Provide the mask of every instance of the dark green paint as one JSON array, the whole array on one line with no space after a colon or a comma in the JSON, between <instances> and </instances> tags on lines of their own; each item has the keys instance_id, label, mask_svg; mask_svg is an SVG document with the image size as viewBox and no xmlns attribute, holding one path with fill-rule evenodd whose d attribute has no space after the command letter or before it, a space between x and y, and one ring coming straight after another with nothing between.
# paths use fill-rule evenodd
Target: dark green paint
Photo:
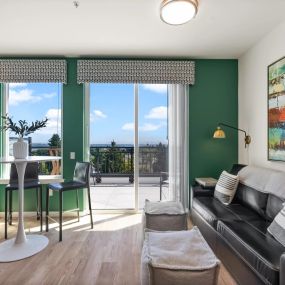
<instances>
[{"instance_id":1,"label":"dark green paint","mask_svg":"<svg viewBox=\"0 0 285 285\"><path fill-rule=\"evenodd\" d=\"M189 126L190 148L189 152L190 182L192 183L195 177L218 177L222 170L229 170L232 164L238 162L238 133L234 130L225 128L226 135L226 139L213 139L213 134L219 122L223 122L236 127L238 126L238 60L196 60L196 72L195 85L190 87L189 96Z\"/></svg>"}]
</instances>

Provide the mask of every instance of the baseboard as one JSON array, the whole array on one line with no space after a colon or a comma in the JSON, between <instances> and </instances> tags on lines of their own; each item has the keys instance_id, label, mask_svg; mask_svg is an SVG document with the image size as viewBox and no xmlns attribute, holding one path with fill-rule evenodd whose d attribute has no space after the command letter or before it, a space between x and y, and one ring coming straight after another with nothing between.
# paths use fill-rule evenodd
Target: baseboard
<instances>
[{"instance_id":1,"label":"baseboard","mask_svg":"<svg viewBox=\"0 0 285 285\"><path fill-rule=\"evenodd\" d=\"M77 219L77 212L66 212L62 214L66 217L76 217ZM31 217L36 216L36 212L32 211L34 212L24 212L24 217ZM59 217L59 215L58 211L50 211L49 214L52 217ZM80 211L80 216L85 216L83 215L89 214L89 211ZM0 212L0 218L4 218L5 214L4 212ZM13 212L13 217L18 217L18 212ZM43 216L45 217L45 212L43 212Z\"/></svg>"}]
</instances>

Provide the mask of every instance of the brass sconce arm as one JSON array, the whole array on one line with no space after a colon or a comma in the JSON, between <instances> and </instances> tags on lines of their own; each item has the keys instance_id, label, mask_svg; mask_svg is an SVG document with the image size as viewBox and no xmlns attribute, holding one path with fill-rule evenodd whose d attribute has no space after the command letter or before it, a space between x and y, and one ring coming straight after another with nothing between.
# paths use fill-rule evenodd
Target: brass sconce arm
<instances>
[{"instance_id":1,"label":"brass sconce arm","mask_svg":"<svg viewBox=\"0 0 285 285\"><path fill-rule=\"evenodd\" d=\"M245 142L245 149L246 147L246 146L250 144L251 140L251 137L247 134L245 130L238 128L235 127L227 124L221 123L220 124L219 122L218 127L214 134L214 138L225 138L225 134L223 130L222 131L221 126L223 126L239 131L243 132L245 136L244 140Z\"/></svg>"}]
</instances>

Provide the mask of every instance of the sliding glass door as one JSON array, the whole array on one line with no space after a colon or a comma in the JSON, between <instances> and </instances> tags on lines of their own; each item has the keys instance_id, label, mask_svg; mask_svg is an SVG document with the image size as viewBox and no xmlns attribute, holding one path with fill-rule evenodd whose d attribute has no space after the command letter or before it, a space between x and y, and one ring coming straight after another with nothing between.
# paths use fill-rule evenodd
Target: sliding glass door
<instances>
[{"instance_id":1,"label":"sliding glass door","mask_svg":"<svg viewBox=\"0 0 285 285\"><path fill-rule=\"evenodd\" d=\"M133 185L134 175L134 97L133 84L90 84L90 159L93 165L91 177L91 186L92 206L96 209L135 209L135 193Z\"/></svg>"},{"instance_id":2,"label":"sliding glass door","mask_svg":"<svg viewBox=\"0 0 285 285\"><path fill-rule=\"evenodd\" d=\"M90 160L93 165L91 177L91 186L92 205L94 209L114 210L123 209L137 210L143 207L145 199L156 200L164 199L167 194L167 158L168 147L167 140L167 85L133 84L91 84L89 89L90 95Z\"/></svg>"},{"instance_id":3,"label":"sliding glass door","mask_svg":"<svg viewBox=\"0 0 285 285\"><path fill-rule=\"evenodd\" d=\"M166 199L168 195L168 186L167 182L168 176L168 141L167 137L168 107L167 85L159 84L140 84L138 87L138 100L139 110L138 119L139 123L138 128L139 136L139 155L138 159L139 167L139 209L143 208L146 199L152 201L156 201Z\"/></svg>"}]
</instances>

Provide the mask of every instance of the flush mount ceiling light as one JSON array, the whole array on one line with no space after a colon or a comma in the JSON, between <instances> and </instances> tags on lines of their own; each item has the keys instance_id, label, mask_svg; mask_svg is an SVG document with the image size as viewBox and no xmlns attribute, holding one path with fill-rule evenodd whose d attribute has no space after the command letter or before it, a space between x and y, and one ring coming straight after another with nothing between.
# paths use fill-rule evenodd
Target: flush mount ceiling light
<instances>
[{"instance_id":1,"label":"flush mount ceiling light","mask_svg":"<svg viewBox=\"0 0 285 285\"><path fill-rule=\"evenodd\" d=\"M173 25L180 25L185 23L189 21L194 18L197 13L198 9L198 1L196 0L163 0L161 4L160 11L160 16L163 21L168 24Z\"/></svg>"}]
</instances>

